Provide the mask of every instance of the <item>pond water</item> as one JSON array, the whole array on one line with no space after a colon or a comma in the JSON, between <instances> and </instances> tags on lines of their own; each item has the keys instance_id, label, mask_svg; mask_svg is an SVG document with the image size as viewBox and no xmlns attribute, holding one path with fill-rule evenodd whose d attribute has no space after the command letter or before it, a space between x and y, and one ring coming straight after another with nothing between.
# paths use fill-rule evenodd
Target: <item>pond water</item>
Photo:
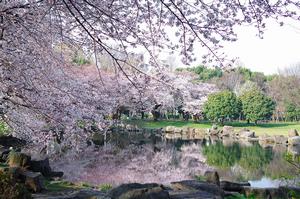
<instances>
[{"instance_id":1,"label":"pond water","mask_svg":"<svg viewBox=\"0 0 300 199\"><path fill-rule=\"evenodd\" d=\"M54 167L64 171L67 179L73 181L84 181L93 184L109 183L114 185L131 182L147 183L151 182L164 183L168 184L173 181L191 179L198 175L203 175L206 170L217 170L222 180L241 182L249 181L252 187L276 187L287 184L291 185L298 182L296 169L283 158L287 150L291 150L295 154L299 154L300 149L277 145L273 146L262 146L255 142L239 141L227 139L223 140L216 138L209 137L199 140L168 140L160 133L151 133L147 132L141 133L133 132L131 133L119 132L107 135L105 143L96 150L83 154L75 160L68 161L64 158L55 162Z\"/></svg>"}]
</instances>

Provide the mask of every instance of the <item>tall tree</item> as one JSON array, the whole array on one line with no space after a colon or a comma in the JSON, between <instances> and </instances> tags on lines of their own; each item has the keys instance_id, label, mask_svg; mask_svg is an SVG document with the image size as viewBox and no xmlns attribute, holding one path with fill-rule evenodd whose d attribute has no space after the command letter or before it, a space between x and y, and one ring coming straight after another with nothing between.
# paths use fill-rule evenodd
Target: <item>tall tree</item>
<instances>
[{"instance_id":1,"label":"tall tree","mask_svg":"<svg viewBox=\"0 0 300 199\"><path fill-rule=\"evenodd\" d=\"M41 134L39 128L46 123L65 126L73 137L84 137L85 133L75 133L77 128L75 121L84 119L103 127L107 125L104 116L113 113L124 99L130 100L131 93L140 92L141 88L138 83L135 71L154 79L151 74L147 74L129 61L130 49L143 48L151 58L151 66L161 69L156 59L163 47L171 51L179 50L183 56L183 62L193 61L193 53L194 43L198 42L211 54L206 56L206 61L218 60L221 64L223 60L221 53L217 51L222 45L220 41L235 41L237 37L234 31L234 25L249 24L255 24L258 30L258 34L262 37L266 18L274 18L280 21L282 17L289 17L299 19L299 15L294 8L300 8L300 2L291 0L287 1L229 1L169 0L147 1L117 0L10 0L0 0L0 103L5 109L3 117L17 133L21 132L29 138L42 136L47 137L50 133ZM85 51L92 52L95 62L95 73L99 77L92 80L83 77L80 81L70 71L70 64L66 61L60 45L81 46ZM99 53L104 53L110 56L116 74L108 75L99 70L98 57ZM174 39L173 33L176 37L175 42L169 42ZM155 80L160 81L161 76ZM140 81L146 84L148 81ZM130 84L123 82L127 80Z\"/></svg>"}]
</instances>

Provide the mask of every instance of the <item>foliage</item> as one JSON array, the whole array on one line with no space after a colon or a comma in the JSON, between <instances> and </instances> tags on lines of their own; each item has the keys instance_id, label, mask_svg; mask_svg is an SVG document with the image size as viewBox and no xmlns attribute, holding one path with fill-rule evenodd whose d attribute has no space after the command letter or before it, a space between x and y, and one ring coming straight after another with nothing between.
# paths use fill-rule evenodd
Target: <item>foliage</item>
<instances>
[{"instance_id":1,"label":"foliage","mask_svg":"<svg viewBox=\"0 0 300 199\"><path fill-rule=\"evenodd\" d=\"M271 149L264 149L257 143L256 143L252 146L243 148L239 162L240 166L248 170L256 170L262 168L263 168L263 166L267 164L272 160L273 154Z\"/></svg>"},{"instance_id":2,"label":"foliage","mask_svg":"<svg viewBox=\"0 0 300 199\"><path fill-rule=\"evenodd\" d=\"M207 81L212 79L213 78L218 78L222 76L223 74L222 69L218 68L209 68L202 65L199 66L190 68L179 68L175 69L178 71L182 71L186 70L194 73L198 75L198 79L203 81Z\"/></svg>"},{"instance_id":3,"label":"foliage","mask_svg":"<svg viewBox=\"0 0 300 199\"><path fill-rule=\"evenodd\" d=\"M0 120L0 136L5 135L9 132L9 128L7 124L4 122Z\"/></svg>"},{"instance_id":4,"label":"foliage","mask_svg":"<svg viewBox=\"0 0 300 199\"><path fill-rule=\"evenodd\" d=\"M8 173L0 171L0 198L11 199L20 199L18 198L27 199L32 198L30 193L29 192L26 188L25 185L17 182L16 181L13 177L13 176Z\"/></svg>"},{"instance_id":5,"label":"foliage","mask_svg":"<svg viewBox=\"0 0 300 199\"><path fill-rule=\"evenodd\" d=\"M110 184L102 184L98 186L100 191L107 192L112 189L112 185Z\"/></svg>"},{"instance_id":6,"label":"foliage","mask_svg":"<svg viewBox=\"0 0 300 199\"><path fill-rule=\"evenodd\" d=\"M212 94L208 96L208 100L207 101L204 105L203 111L206 117L211 120L216 121L220 119L223 123L224 119L234 119L238 117L240 112L241 105L238 99L234 93L229 91L220 91L222 92Z\"/></svg>"},{"instance_id":7,"label":"foliage","mask_svg":"<svg viewBox=\"0 0 300 199\"><path fill-rule=\"evenodd\" d=\"M241 154L241 150L239 144L235 143L231 146L225 147L221 142L217 142L215 145L205 146L203 149L203 153L207 158L207 163L211 165L220 167L221 168L227 168L233 166L240 158Z\"/></svg>"},{"instance_id":8,"label":"foliage","mask_svg":"<svg viewBox=\"0 0 300 199\"><path fill-rule=\"evenodd\" d=\"M242 103L242 110L246 120L250 121L254 121L256 124L258 120L265 120L269 119L272 115L275 107L275 103L268 97L259 91L255 90L251 90L244 93L244 94L240 96L240 99Z\"/></svg>"},{"instance_id":9,"label":"foliage","mask_svg":"<svg viewBox=\"0 0 300 199\"><path fill-rule=\"evenodd\" d=\"M252 146L246 147L242 147L237 143L232 144L234 145L228 146L224 146L221 142L217 142L216 144L204 147L203 152L207 159L207 164L215 166L222 168L227 168L237 164L246 169L251 171L259 169L268 164L272 159L273 155L272 151L263 149L259 144L255 144Z\"/></svg>"},{"instance_id":10,"label":"foliage","mask_svg":"<svg viewBox=\"0 0 300 199\"><path fill-rule=\"evenodd\" d=\"M300 107L290 102L291 103L285 103L285 118L290 121L298 121L300 118Z\"/></svg>"},{"instance_id":11,"label":"foliage","mask_svg":"<svg viewBox=\"0 0 300 199\"><path fill-rule=\"evenodd\" d=\"M236 194L233 196L226 196L225 199L256 199L256 197L254 195L246 196L242 194Z\"/></svg>"},{"instance_id":12,"label":"foliage","mask_svg":"<svg viewBox=\"0 0 300 199\"><path fill-rule=\"evenodd\" d=\"M83 56L83 55L76 53L73 58L72 61L74 63L77 65L82 66L80 65L90 64L90 61Z\"/></svg>"},{"instance_id":13,"label":"foliage","mask_svg":"<svg viewBox=\"0 0 300 199\"><path fill-rule=\"evenodd\" d=\"M284 159L289 163L296 169L299 174L300 172L300 156L298 155L293 155L292 153L288 152L284 155Z\"/></svg>"},{"instance_id":14,"label":"foliage","mask_svg":"<svg viewBox=\"0 0 300 199\"><path fill-rule=\"evenodd\" d=\"M49 123L65 126L64 143L71 144L75 149L84 150L88 133L76 126L76 121L85 118L87 123L96 121L97 125L107 129L111 122L104 119L104 115L113 114L119 105L129 104L140 110L146 110L156 102L163 101L166 109L175 104L174 100L163 82L172 85L172 81L167 81L164 72L157 62L157 51L168 48L169 52L179 51L185 64L194 61L194 44L200 42L211 56L205 55L204 60L210 62L217 60L223 63L222 54L216 51L223 46L223 41L237 41L234 25L249 25L255 23L261 37L265 27L265 19L287 17L296 19L300 16L294 10L293 1L278 1L274 2L264 1L239 2L235 1L212 1L208 2L179 0L175 1L140 1L122 0L88 1L84 0L68 1L37 1L21 0L17 1L6 1L0 4L1 15L0 24L6 24L0 27L0 83L0 104L5 106L5 110L10 126L21 138L41 144L46 144L54 137L50 137L48 132L41 133L43 127ZM96 63L102 53L108 56L115 73L102 75L98 65L90 71L90 76L75 68L70 69L64 56L57 51L56 46L61 43L71 46L79 46L87 52L93 53ZM139 63L132 64L128 59L129 53L141 48L151 57L150 62L156 72L153 77L139 73ZM198 105L200 109L201 95L199 87L196 96L199 100L186 106L188 110L194 110ZM85 64L86 60L78 56L74 61L79 64ZM193 90L185 92L190 100L194 94ZM169 34L171 26L176 38ZM186 84L186 88L193 88L191 84ZM146 90L150 83L155 84ZM241 9L244 15L240 17ZM175 76L172 80L177 81ZM156 83L151 82L154 78Z\"/></svg>"}]
</instances>

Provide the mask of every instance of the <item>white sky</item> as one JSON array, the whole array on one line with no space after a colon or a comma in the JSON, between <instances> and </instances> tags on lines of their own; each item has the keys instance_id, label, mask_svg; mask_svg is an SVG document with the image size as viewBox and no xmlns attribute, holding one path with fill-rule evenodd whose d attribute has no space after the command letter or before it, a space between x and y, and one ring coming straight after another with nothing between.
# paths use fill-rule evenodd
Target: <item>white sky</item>
<instances>
[{"instance_id":1,"label":"white sky","mask_svg":"<svg viewBox=\"0 0 300 199\"><path fill-rule=\"evenodd\" d=\"M277 73L278 69L290 66L300 62L300 23L286 21L284 26L280 27L277 23L271 22L267 23L267 29L264 35L264 39L261 39L256 36L257 32L253 27L241 27L237 29L238 37L238 41L233 43L226 44L224 50L227 55L234 57L239 57L239 60L243 63L245 67L252 69L254 71L265 72L263 73L270 74Z\"/></svg>"},{"instance_id":2,"label":"white sky","mask_svg":"<svg viewBox=\"0 0 300 199\"><path fill-rule=\"evenodd\" d=\"M243 63L241 65L254 71L263 72L266 74L273 74L278 72L278 69L282 69L296 64L300 64L300 21L284 20L284 24L282 27L274 21L267 21L267 27L264 34L264 38L261 39L255 35L259 32L254 27L246 26L236 28L236 32L238 35L238 41L234 42L229 42L223 43L224 48L222 51L227 55L229 59L238 57L239 63ZM202 64L202 51L200 45L195 44L194 48L197 55L197 61L189 65L191 66L184 66L180 60L180 57L177 52L173 55L168 55L168 50L164 51L160 54L160 58L166 61L173 66L178 67L187 67L196 66ZM174 36L172 31L170 31L171 37Z\"/></svg>"}]
</instances>

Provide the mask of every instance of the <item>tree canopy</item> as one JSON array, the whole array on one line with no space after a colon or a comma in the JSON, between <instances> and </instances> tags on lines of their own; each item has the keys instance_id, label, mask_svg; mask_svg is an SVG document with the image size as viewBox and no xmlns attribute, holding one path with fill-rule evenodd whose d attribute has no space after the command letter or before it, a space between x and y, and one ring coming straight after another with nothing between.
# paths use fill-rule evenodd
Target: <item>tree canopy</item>
<instances>
[{"instance_id":1,"label":"tree canopy","mask_svg":"<svg viewBox=\"0 0 300 199\"><path fill-rule=\"evenodd\" d=\"M240 99L242 103L242 109L245 119L249 121L253 121L253 122L257 123L257 121L262 120L269 119L272 115L275 108L275 103L268 97L261 92L254 89L246 92L242 95L241 94Z\"/></svg>"},{"instance_id":2,"label":"tree canopy","mask_svg":"<svg viewBox=\"0 0 300 199\"><path fill-rule=\"evenodd\" d=\"M219 50L222 46L222 42L237 40L234 25L255 25L259 36L263 36L267 18L276 19L280 24L283 17L298 19L300 14L296 12L300 6L299 1L225 1L221 0L208 2L196 0L189 1L181 0L137 1L125 0L60 0L0 0L0 103L3 108L2 119L17 133L23 135L25 139L32 140L36 138L37 142L44 143L54 136L49 132L40 132L46 126L63 126L70 135L64 137L76 140L85 140L90 128L82 129L76 126L78 120L86 120L93 124L97 124L99 129L107 129L112 122L105 119L107 115L114 113L125 102L135 104L143 108L151 95L144 95L144 91L148 84L156 85L157 82L172 89L170 82L165 82L166 76L157 58L161 51L166 49L170 52L179 51L182 56L182 62L187 63L193 61L195 50L194 44L199 43L210 53L203 57L206 62L218 61L221 66L225 58ZM92 79L72 68L62 46L79 47L94 60L95 68L90 73L95 74ZM131 57L131 52L141 47L150 57L150 65L155 69L150 74L143 71L138 63L130 61ZM106 54L110 59L114 74L109 74L99 70L99 56ZM81 59L76 59L77 64L89 63Z\"/></svg>"},{"instance_id":3,"label":"tree canopy","mask_svg":"<svg viewBox=\"0 0 300 199\"><path fill-rule=\"evenodd\" d=\"M215 93L208 96L208 101L204 104L203 111L206 117L211 120L216 121L220 120L223 124L224 119L234 119L238 117L240 112L240 103L238 99L234 93L229 91L220 91L222 92Z\"/></svg>"}]
</instances>

